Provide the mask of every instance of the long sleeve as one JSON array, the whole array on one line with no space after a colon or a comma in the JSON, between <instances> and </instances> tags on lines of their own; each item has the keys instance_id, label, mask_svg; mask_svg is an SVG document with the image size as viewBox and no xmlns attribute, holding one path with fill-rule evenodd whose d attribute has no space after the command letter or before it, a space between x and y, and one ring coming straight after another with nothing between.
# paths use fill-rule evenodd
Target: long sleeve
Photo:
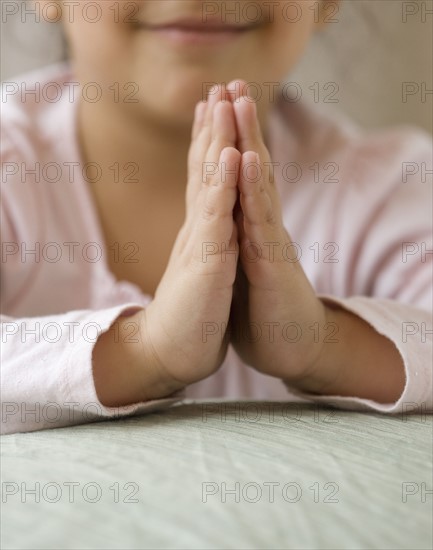
<instances>
[{"instance_id":1,"label":"long sleeve","mask_svg":"<svg viewBox=\"0 0 433 550\"><path fill-rule=\"evenodd\" d=\"M97 397L92 372L92 352L98 337L109 329L117 317L137 311L137 304L126 304L98 311L83 310L40 317L13 318L3 315L1 319L1 382L2 406L1 433L23 432L74 425L104 418L113 418L165 407L177 401L176 397L145 402L117 408L104 407ZM113 333L113 338L120 337Z\"/></svg>"},{"instance_id":2,"label":"long sleeve","mask_svg":"<svg viewBox=\"0 0 433 550\"><path fill-rule=\"evenodd\" d=\"M333 193L323 191L320 199L325 206L324 213L329 229L326 240L339 246L335 263L322 264L322 280L326 280L326 284L319 284L318 296L325 302L333 303L357 315L394 343L403 360L406 378L404 391L395 403L379 403L370 400L332 395L318 396L290 389L298 396L314 401L327 403L343 408L373 410L392 413L425 412L433 410L432 379L433 360L432 315L432 269L433 261L432 224L432 143L430 137L419 131L405 128L359 141L341 165L341 178L335 200L326 200ZM312 232L317 234L317 227L313 222Z\"/></svg>"},{"instance_id":3,"label":"long sleeve","mask_svg":"<svg viewBox=\"0 0 433 550\"><path fill-rule=\"evenodd\" d=\"M180 396L114 409L104 407L98 401L91 371L95 331L106 332L120 315L126 315L134 308L145 307L152 299L128 281L117 281L109 270L97 214L82 173L82 163L76 137L76 104L70 104L66 92L58 103L19 102L17 95L3 108L1 149L2 157L1 206L2 260L1 264L2 358L2 432L7 433L70 425L165 407L178 400ZM271 158L284 168L298 167L299 181L292 170L276 170L286 228L301 250L303 267L320 298L332 301L358 315L395 344L404 361L406 380L405 390L396 403L378 403L353 397L318 396L291 391L306 399L346 408L391 412L432 409L432 270L432 231L431 138L422 132L404 129L388 130L364 134L332 118L317 117L309 107L286 101L274 110L269 133ZM187 397L214 397L284 399L288 391L280 380L262 375L244 364L231 349L224 366L207 379L185 389ZM61 65L25 77L30 84L56 81L60 87L75 78L69 67Z\"/></svg>"},{"instance_id":4,"label":"long sleeve","mask_svg":"<svg viewBox=\"0 0 433 550\"><path fill-rule=\"evenodd\" d=\"M168 406L179 399L174 397L118 408L105 408L97 398L92 372L92 355L97 336L107 331L118 317L146 306L152 299L127 281L117 281L108 269L101 232L80 166L81 162L75 136L75 104L70 104L64 95L62 101L55 103L9 101L4 110L1 128L2 177L1 182L1 364L1 433L10 433L60 427L142 412ZM49 68L45 78L60 85L71 80L67 67ZM48 167L58 167L54 181ZM42 82L44 76L36 73L31 78Z\"/></svg>"},{"instance_id":5,"label":"long sleeve","mask_svg":"<svg viewBox=\"0 0 433 550\"><path fill-rule=\"evenodd\" d=\"M100 335L110 329L113 322L120 316L130 314L141 306L130 303L98 311L84 310L72 311L67 313L40 317L13 318L6 316L1 316L1 432L5 434L60 427L83 423L105 418L113 418L141 412L147 412L168 406L177 401L177 396L116 408L102 406L96 394L92 370L92 354L95 343ZM113 338L123 337L113 334Z\"/></svg>"},{"instance_id":6,"label":"long sleeve","mask_svg":"<svg viewBox=\"0 0 433 550\"><path fill-rule=\"evenodd\" d=\"M337 299L333 296L321 296L325 302L334 303L358 316L369 323L378 333L385 336L391 340L399 351L404 364L406 380L403 392L397 401L393 403L380 403L370 400L353 397L344 397L336 395L314 395L289 388L296 395L313 401L331 404L340 408L359 410L376 410L382 412L406 414L412 412L424 414L433 411L432 382L433 349L432 340L432 316L430 312L392 300L357 296L345 299Z\"/></svg>"}]
</instances>

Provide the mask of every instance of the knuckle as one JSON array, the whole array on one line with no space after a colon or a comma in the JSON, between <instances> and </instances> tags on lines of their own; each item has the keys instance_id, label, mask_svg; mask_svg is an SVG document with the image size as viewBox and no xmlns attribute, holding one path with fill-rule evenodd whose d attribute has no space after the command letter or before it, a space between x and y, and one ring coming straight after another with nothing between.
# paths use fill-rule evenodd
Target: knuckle
<instances>
[{"instance_id":1,"label":"knuckle","mask_svg":"<svg viewBox=\"0 0 433 550\"><path fill-rule=\"evenodd\" d=\"M266 224L272 227L274 227L277 225L277 221L273 211L272 209L268 209L266 212L265 216L265 220Z\"/></svg>"},{"instance_id":2,"label":"knuckle","mask_svg":"<svg viewBox=\"0 0 433 550\"><path fill-rule=\"evenodd\" d=\"M217 216L217 210L215 204L212 203L208 201L207 200L203 207L202 212L202 219L205 221L213 221Z\"/></svg>"}]
</instances>

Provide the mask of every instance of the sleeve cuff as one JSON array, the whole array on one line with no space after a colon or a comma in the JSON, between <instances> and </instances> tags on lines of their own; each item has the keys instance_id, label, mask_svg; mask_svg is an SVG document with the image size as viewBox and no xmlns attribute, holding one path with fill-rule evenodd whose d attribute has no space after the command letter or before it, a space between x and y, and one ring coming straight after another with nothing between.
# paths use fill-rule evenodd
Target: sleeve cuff
<instances>
[{"instance_id":1,"label":"sleeve cuff","mask_svg":"<svg viewBox=\"0 0 433 550\"><path fill-rule=\"evenodd\" d=\"M68 397L70 404L68 408L73 417L69 419L71 423L77 423L104 418L116 418L146 412L150 412L167 407L183 399L183 391L177 392L166 398L146 401L120 407L106 407L98 399L93 378L92 355L97 339L87 337L83 327L96 327L91 331L98 330L98 337L109 330L114 322L121 316L129 316L144 308L140 304L128 303L100 311L83 311L79 319L79 324L83 329L77 331L79 335L75 344L71 345L66 367L66 380Z\"/></svg>"},{"instance_id":2,"label":"sleeve cuff","mask_svg":"<svg viewBox=\"0 0 433 550\"><path fill-rule=\"evenodd\" d=\"M380 403L372 400L355 397L332 395L319 395L307 393L290 387L290 392L297 396L310 401L325 403L341 408L357 410L373 410L385 413L404 413L413 412L423 413L433 410L432 383L432 366L433 362L431 325L432 321L431 315L426 311L411 306L387 299L381 299L358 296L347 298L338 298L327 295L317 295L326 303L334 304L355 314L371 325L379 334L383 335L392 341L401 355L404 364L406 380L404 389L398 400L392 403Z\"/></svg>"}]
</instances>

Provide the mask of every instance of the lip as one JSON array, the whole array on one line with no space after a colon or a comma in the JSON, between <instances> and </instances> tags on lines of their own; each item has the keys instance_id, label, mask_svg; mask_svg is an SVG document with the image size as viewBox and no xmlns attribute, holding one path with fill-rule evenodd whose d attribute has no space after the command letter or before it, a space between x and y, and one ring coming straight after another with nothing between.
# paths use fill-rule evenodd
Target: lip
<instances>
[{"instance_id":1,"label":"lip","mask_svg":"<svg viewBox=\"0 0 433 550\"><path fill-rule=\"evenodd\" d=\"M236 39L245 34L258 28L262 23L246 24L228 24L216 19L203 21L202 19L192 18L184 18L179 20L158 24L139 23L139 28L146 31L151 32L176 45L210 45L226 43Z\"/></svg>"}]
</instances>

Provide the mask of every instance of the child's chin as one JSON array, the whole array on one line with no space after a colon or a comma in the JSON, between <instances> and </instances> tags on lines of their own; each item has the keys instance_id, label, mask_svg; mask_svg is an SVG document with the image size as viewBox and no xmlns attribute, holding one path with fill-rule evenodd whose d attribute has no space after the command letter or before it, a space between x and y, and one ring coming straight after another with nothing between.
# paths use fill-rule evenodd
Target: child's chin
<instances>
[{"instance_id":1,"label":"child's chin","mask_svg":"<svg viewBox=\"0 0 433 550\"><path fill-rule=\"evenodd\" d=\"M201 82L196 85L185 87L180 86L161 89L159 93L152 93L148 96L147 100L143 98L143 103L147 104L151 110L161 118L176 123L190 123L193 119L195 106L202 98L202 84Z\"/></svg>"},{"instance_id":2,"label":"child's chin","mask_svg":"<svg viewBox=\"0 0 433 550\"><path fill-rule=\"evenodd\" d=\"M153 119L154 124L176 129L188 129L191 125L193 121L195 104L201 99L198 96L197 101L168 102L162 101L155 102L154 98L149 101L142 100L148 105L143 114L147 118Z\"/></svg>"}]
</instances>

